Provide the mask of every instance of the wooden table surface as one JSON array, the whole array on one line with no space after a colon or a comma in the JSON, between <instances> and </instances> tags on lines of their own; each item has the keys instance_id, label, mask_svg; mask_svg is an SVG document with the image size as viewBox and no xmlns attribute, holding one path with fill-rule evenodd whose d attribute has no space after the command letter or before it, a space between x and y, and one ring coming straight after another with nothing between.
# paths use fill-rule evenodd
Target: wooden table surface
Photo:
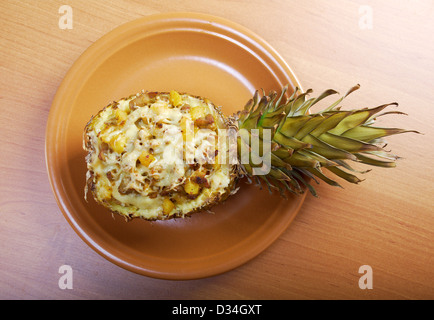
<instances>
[{"instance_id":1,"label":"wooden table surface","mask_svg":"<svg viewBox=\"0 0 434 320\"><path fill-rule=\"evenodd\" d=\"M434 174L432 141L434 112L434 1L409 1L343 1L264 1L196 1L86 1L6 0L0 2L0 86L1 126L0 145L0 298L5 299L434 299ZM145 15L172 11L195 11L224 17L247 27L269 42L283 57L295 72L305 89L312 88L318 93L332 87L343 93L357 82L362 87L345 102L350 107L372 107L396 100L407 116L391 115L386 121L387 125L420 130L424 135L408 134L390 137L388 147L402 158L395 169L374 168L360 185L344 184L344 189L334 188L322 183L317 188L320 198L308 196L301 210L289 228L266 250L257 257L233 271L201 280L173 281L148 278L123 269L104 259L84 243L68 224L57 205L49 184L45 163L45 129L52 100L63 78L73 63L92 43L117 26ZM73 10L72 29L61 30L59 9L65 3ZM70 265L73 271L73 289L60 289L61 265ZM373 289L359 288L359 278L370 274L358 273L362 265L371 266Z\"/></svg>"}]
</instances>

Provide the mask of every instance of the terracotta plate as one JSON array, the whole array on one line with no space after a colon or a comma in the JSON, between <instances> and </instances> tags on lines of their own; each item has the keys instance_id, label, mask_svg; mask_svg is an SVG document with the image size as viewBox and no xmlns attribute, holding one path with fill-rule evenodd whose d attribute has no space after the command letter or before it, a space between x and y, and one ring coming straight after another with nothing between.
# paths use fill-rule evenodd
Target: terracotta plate
<instances>
[{"instance_id":1,"label":"terracotta plate","mask_svg":"<svg viewBox=\"0 0 434 320\"><path fill-rule=\"evenodd\" d=\"M82 140L83 129L91 116L110 102L137 92L143 89L151 91L168 91L172 89L206 97L221 107L227 116L242 108L252 96L255 89L278 90L287 83L293 88L300 85L289 67L270 45L250 31L239 25L221 18L201 14L177 13L148 16L120 26L97 41L78 59L67 74L58 91L51 107L46 134L46 160L51 185L59 206L67 220L80 237L95 250L110 261L131 271L152 277L170 279L192 279L215 275L237 267L256 256L274 241L288 226L304 201L304 196L283 200L277 195L270 195L268 191L242 182L240 191L223 204L216 206L213 212L197 213L190 218L159 222L136 220L127 223L121 216L114 216L90 199L88 203L84 199L85 174L86 170Z\"/></svg>"}]
</instances>

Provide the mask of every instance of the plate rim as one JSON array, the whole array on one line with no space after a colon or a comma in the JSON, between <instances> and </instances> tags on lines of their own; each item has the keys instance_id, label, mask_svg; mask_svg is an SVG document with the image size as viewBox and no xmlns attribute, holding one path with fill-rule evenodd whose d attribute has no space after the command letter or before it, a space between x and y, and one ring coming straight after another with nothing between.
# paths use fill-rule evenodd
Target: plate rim
<instances>
[{"instance_id":1,"label":"plate rim","mask_svg":"<svg viewBox=\"0 0 434 320\"><path fill-rule=\"evenodd\" d=\"M86 62L87 57L92 55L106 42L120 32L127 32L132 29L139 28L141 24L171 20L195 20L200 23L207 21L211 23L216 23L238 33L243 38L259 45L261 49L269 53L290 80L292 85L302 91L300 82L293 71L277 51L261 37L246 27L225 18L209 14L193 12L168 12L148 15L122 24L112 29L94 42L76 59L63 78L57 90L51 105L46 127L45 138L45 160L50 186L58 206L64 216L77 235L91 248L106 259L118 266L135 273L155 278L173 280L181 280L198 279L218 275L236 268L251 260L262 252L278 239L287 228L298 213L305 200L306 193L299 196L298 206L294 209L295 213L280 227L279 231L268 236L266 241L253 252L241 255L237 259L220 265L216 268L200 272L174 273L167 273L149 270L126 261L108 251L90 236L71 215L70 208L63 198L59 190L63 185L54 172L55 165L51 165L56 153L51 142L54 137L50 137L57 110L59 108L60 98L67 94L68 83L72 81L75 75Z\"/></svg>"}]
</instances>

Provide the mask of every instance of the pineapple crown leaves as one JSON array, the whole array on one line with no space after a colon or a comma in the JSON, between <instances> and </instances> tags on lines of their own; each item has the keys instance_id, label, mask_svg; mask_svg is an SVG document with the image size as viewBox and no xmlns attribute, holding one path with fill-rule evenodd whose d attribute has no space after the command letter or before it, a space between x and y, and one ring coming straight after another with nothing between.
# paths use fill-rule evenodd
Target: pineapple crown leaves
<instances>
[{"instance_id":1,"label":"pineapple crown leaves","mask_svg":"<svg viewBox=\"0 0 434 320\"><path fill-rule=\"evenodd\" d=\"M270 191L277 190L284 196L286 190L296 194L303 193L306 188L316 197L315 189L309 182L313 179L317 184L321 180L330 185L341 186L338 182L328 176L338 177L352 183L358 183L362 181L355 174L371 171L358 171L348 164L348 160L368 165L382 167L394 167L398 157L389 153L385 148L386 144L383 138L392 135L419 131L379 127L374 126L376 118L389 114L405 114L398 111L388 111L380 114L386 107L399 105L394 102L371 108L366 108L351 110L341 110L340 103L350 94L359 89L361 85L354 85L347 93L323 110L315 113L309 113L311 107L327 97L339 93L332 89L326 90L317 97L308 99L308 95L314 91L310 89L302 93L297 87L289 98L284 98L289 86L284 87L279 95L274 91L266 95L263 89L261 97L257 89L252 99L248 101L243 110L234 116L239 129L244 129L250 134L243 134L238 139L238 156L242 157L242 150L248 150L250 159L263 155L254 153L251 148L241 148L239 144L251 145L251 135L252 129L257 129L259 133L259 138L263 140L263 130L271 130L271 165L268 175L253 175L253 168L258 166L252 162L240 164L241 173L247 176L250 183L252 178L260 185L264 182Z\"/></svg>"}]
</instances>

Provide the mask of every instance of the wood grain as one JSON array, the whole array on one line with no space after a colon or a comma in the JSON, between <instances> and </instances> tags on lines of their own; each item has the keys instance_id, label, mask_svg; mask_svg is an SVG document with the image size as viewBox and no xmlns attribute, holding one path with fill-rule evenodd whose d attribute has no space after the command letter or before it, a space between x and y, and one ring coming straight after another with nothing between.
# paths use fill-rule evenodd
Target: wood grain
<instances>
[{"instance_id":1,"label":"wood grain","mask_svg":"<svg viewBox=\"0 0 434 320\"><path fill-rule=\"evenodd\" d=\"M226 1L67 1L73 10L73 30L61 30L58 26L60 1L0 1L0 128L0 299L313 299L434 299L434 214L433 151L432 146L434 102L434 41L434 5L432 1L339 1ZM332 87L343 93L358 82L362 89L347 98L348 107L371 107L396 100L407 116L391 116L380 123L419 130L423 135L408 134L389 138L390 149L403 157L395 169L375 169L366 175L366 180L357 186L344 184L344 189L332 188L324 184L318 186L319 199L308 197L301 211L291 226L274 244L256 258L237 269L215 277L192 281L169 281L147 278L122 269L105 260L84 244L64 219L51 192L46 172L44 150L46 123L52 100L60 83L72 64L94 41L121 24L145 15L171 11L195 11L222 16L245 26L260 35L280 53L296 73L305 89L312 88L318 93ZM72 290L58 288L59 266L69 264L74 270L74 286ZM360 290L358 269L363 265L371 265L373 272L373 289ZM372 8L372 29L360 28L361 6Z\"/></svg>"}]
</instances>

